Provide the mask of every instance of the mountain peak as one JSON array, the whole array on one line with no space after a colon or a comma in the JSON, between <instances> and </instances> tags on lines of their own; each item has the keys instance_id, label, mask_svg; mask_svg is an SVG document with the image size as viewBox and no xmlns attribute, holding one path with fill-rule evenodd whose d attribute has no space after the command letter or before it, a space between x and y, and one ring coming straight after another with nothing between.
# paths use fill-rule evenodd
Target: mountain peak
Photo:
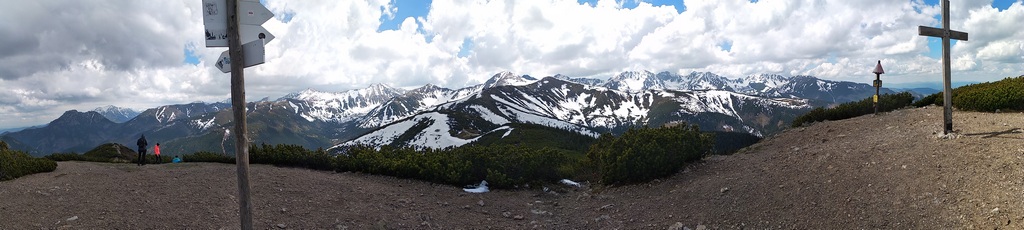
<instances>
[{"instance_id":1,"label":"mountain peak","mask_svg":"<svg viewBox=\"0 0 1024 230\"><path fill-rule=\"evenodd\" d=\"M377 84L373 84L366 88L358 91L366 91L370 93L370 94L379 95L396 95L404 93L404 90L399 89L391 87L383 83L375 83Z\"/></svg>"},{"instance_id":2,"label":"mountain peak","mask_svg":"<svg viewBox=\"0 0 1024 230\"><path fill-rule=\"evenodd\" d=\"M611 78L605 85L606 88L633 93L651 89L665 89L664 83L665 82L658 78L651 72L645 70L643 71L625 71Z\"/></svg>"},{"instance_id":3,"label":"mountain peak","mask_svg":"<svg viewBox=\"0 0 1024 230\"><path fill-rule=\"evenodd\" d=\"M113 105L102 106L91 110L100 114L107 119L116 123L122 123L127 121L139 115L141 113L129 108L118 107Z\"/></svg>"},{"instance_id":4,"label":"mountain peak","mask_svg":"<svg viewBox=\"0 0 1024 230\"><path fill-rule=\"evenodd\" d=\"M113 123L101 114L95 111L80 112L76 110L69 110L64 113L58 118L50 123L50 125L58 125L81 124L88 124Z\"/></svg>"},{"instance_id":5,"label":"mountain peak","mask_svg":"<svg viewBox=\"0 0 1024 230\"><path fill-rule=\"evenodd\" d=\"M108 106L104 106L98 107L92 110L93 111L98 111L96 112L103 111L118 109L121 108L113 105L106 105Z\"/></svg>"},{"instance_id":6,"label":"mountain peak","mask_svg":"<svg viewBox=\"0 0 1024 230\"><path fill-rule=\"evenodd\" d=\"M421 92L419 93L431 92L441 90L444 88L431 84L427 84L423 86L412 90L410 91L413 92Z\"/></svg>"},{"instance_id":7,"label":"mountain peak","mask_svg":"<svg viewBox=\"0 0 1024 230\"><path fill-rule=\"evenodd\" d=\"M382 90L389 89L393 89L393 87L391 87L384 83L377 83L373 84L366 88L371 89L377 89Z\"/></svg>"},{"instance_id":8,"label":"mountain peak","mask_svg":"<svg viewBox=\"0 0 1024 230\"><path fill-rule=\"evenodd\" d=\"M488 80L484 84L484 88L493 88L493 87L509 85L514 86L518 86L527 85L537 81L537 80L527 75L522 76L516 75L511 72L507 71L503 71L494 75Z\"/></svg>"}]
</instances>

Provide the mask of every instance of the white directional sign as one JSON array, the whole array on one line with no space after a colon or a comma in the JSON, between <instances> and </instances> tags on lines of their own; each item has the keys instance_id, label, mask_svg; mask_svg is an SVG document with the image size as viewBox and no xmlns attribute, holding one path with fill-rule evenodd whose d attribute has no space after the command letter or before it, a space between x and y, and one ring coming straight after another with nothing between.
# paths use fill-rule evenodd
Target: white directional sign
<instances>
[{"instance_id":1,"label":"white directional sign","mask_svg":"<svg viewBox=\"0 0 1024 230\"><path fill-rule=\"evenodd\" d=\"M238 6L239 10L238 15L240 25L239 27L241 43L245 43L264 38L266 43L271 42L275 37L260 25L271 18L275 15L258 2L240 1ZM203 6L203 17L205 28L206 47L228 47L228 35L227 31L228 23L226 4L226 0L202 0Z\"/></svg>"},{"instance_id":2,"label":"white directional sign","mask_svg":"<svg viewBox=\"0 0 1024 230\"><path fill-rule=\"evenodd\" d=\"M265 62L265 44L261 39L244 44L242 47L244 62L244 67L249 67L261 64ZM229 51L224 51L217 60L216 67L225 73L229 73L231 69L231 62L229 54Z\"/></svg>"},{"instance_id":3,"label":"white directional sign","mask_svg":"<svg viewBox=\"0 0 1024 230\"><path fill-rule=\"evenodd\" d=\"M261 25L275 15L264 6L258 2L251 2L243 1L238 3L239 5L238 16L239 14L239 23L245 25Z\"/></svg>"}]
</instances>

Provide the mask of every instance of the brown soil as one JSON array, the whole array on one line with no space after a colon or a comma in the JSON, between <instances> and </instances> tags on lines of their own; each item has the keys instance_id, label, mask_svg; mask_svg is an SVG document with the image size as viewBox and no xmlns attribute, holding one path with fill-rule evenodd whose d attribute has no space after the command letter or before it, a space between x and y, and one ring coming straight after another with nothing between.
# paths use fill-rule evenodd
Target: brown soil
<instances>
[{"instance_id":1,"label":"brown soil","mask_svg":"<svg viewBox=\"0 0 1024 230\"><path fill-rule=\"evenodd\" d=\"M732 156L713 156L672 177L645 184L608 188L552 186L556 193L533 190L499 190L481 194L467 194L457 187L357 173L339 173L259 165L251 165L254 224L256 228L427 229L537 228L554 229L664 229L673 227L723 229L876 229L1024 229L1024 198L1021 165L1024 160L1023 132L1024 114L954 112L954 123L959 135L941 136L942 109L936 106L815 124L809 127L790 129ZM180 228L239 228L235 165L204 163L149 165L61 162L57 170L0 183L0 229L51 228L119 228L123 229Z\"/></svg>"}]
</instances>

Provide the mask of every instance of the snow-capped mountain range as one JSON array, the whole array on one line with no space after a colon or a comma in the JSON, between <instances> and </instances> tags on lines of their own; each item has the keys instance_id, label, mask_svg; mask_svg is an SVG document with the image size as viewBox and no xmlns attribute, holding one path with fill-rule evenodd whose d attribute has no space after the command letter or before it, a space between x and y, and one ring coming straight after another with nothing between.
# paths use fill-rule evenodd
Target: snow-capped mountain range
<instances>
[{"instance_id":1,"label":"snow-capped mountain range","mask_svg":"<svg viewBox=\"0 0 1024 230\"><path fill-rule=\"evenodd\" d=\"M311 122L315 120L327 122L342 123L351 121L368 113L375 108L395 97L402 95L404 90L392 88L382 84L376 84L367 88L334 93L330 92L324 92L308 89L298 93L289 94L279 99L289 102L292 109L301 116Z\"/></svg>"},{"instance_id":2,"label":"snow-capped mountain range","mask_svg":"<svg viewBox=\"0 0 1024 230\"><path fill-rule=\"evenodd\" d=\"M720 90L685 91L661 89L627 92L600 87L579 84L555 78L545 78L526 85L494 87L461 99L453 100L422 111L428 111L400 120L341 145L366 145L377 146L398 144L422 147L439 148L458 146L471 142L476 138L494 133L500 133L504 136L515 131L511 124L531 124L556 128L596 138L602 132L620 132L630 127L647 125L656 126L682 121L699 125L705 130L717 130L749 133L758 136L781 129L776 125L810 108L805 100L764 98ZM468 130L481 135L470 138L459 138L457 133ZM459 117L471 117L480 119L465 121ZM765 116L768 120L757 120Z\"/></svg>"},{"instance_id":3,"label":"snow-capped mountain range","mask_svg":"<svg viewBox=\"0 0 1024 230\"><path fill-rule=\"evenodd\" d=\"M129 108L118 107L111 105L102 107L98 107L92 110L93 111L97 112L108 119L116 123L123 123L139 115L141 113Z\"/></svg>"},{"instance_id":4,"label":"snow-capped mountain range","mask_svg":"<svg viewBox=\"0 0 1024 230\"><path fill-rule=\"evenodd\" d=\"M539 125L593 137L606 132L619 133L636 126L657 126L682 122L699 125L702 130L749 133L758 136L769 135L787 126L792 119L814 107L864 99L875 92L872 86L860 83L830 81L804 76L789 77L763 74L730 79L712 73L695 72L685 75L663 72L656 74L646 71L620 73L606 81L557 75L540 79L508 72L497 73L483 84L459 89L450 89L429 85L410 90L399 89L379 84L367 88L337 92L325 92L309 89L287 95L276 100L267 99L248 103L247 110L250 136L254 143L297 144L312 148L361 144L376 145L409 145L423 147L441 147L460 146L486 135L508 135L516 130L517 124ZM180 151L209 151L230 153L233 143L227 140L232 136L230 104L219 102L162 106L144 111L126 121L104 125L115 131L104 134L104 142L84 141L72 148L37 148L38 152L80 150L85 147L112 141L131 143L140 134L168 143L168 149L178 145ZM21 139L58 134L48 134L68 127L44 127L6 134L5 138ZM47 146L44 142L20 141L32 146Z\"/></svg>"},{"instance_id":5,"label":"snow-capped mountain range","mask_svg":"<svg viewBox=\"0 0 1024 230\"><path fill-rule=\"evenodd\" d=\"M622 73L613 77L608 82L588 82L592 85L627 92L640 92L646 90L668 89L681 90L720 90L755 96L774 98L790 98L809 99L813 105L821 106L841 103L865 98L873 93L873 86L867 84L850 82L824 80L809 76L796 76L790 77L774 74L758 74L735 79L731 79L708 72L692 72L686 75L680 75L668 72L663 72L656 74L646 71L631 71ZM882 94L894 92L890 90L883 89ZM586 81L574 81L580 83ZM870 90L870 94L864 94Z\"/></svg>"}]
</instances>

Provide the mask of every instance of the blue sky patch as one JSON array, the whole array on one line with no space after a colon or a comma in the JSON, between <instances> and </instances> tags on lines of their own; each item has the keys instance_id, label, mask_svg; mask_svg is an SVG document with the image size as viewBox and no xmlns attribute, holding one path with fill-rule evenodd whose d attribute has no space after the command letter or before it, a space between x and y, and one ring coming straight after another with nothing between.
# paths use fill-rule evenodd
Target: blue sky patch
<instances>
[{"instance_id":1,"label":"blue sky patch","mask_svg":"<svg viewBox=\"0 0 1024 230\"><path fill-rule=\"evenodd\" d=\"M622 2L623 8L634 9L639 6L639 2L645 2L649 3L654 6L672 6L676 9L677 13L683 13L686 9L683 0L619 0ZM592 6L596 6L598 1L599 0L577 0L579 4L588 3Z\"/></svg>"},{"instance_id":2,"label":"blue sky patch","mask_svg":"<svg viewBox=\"0 0 1024 230\"><path fill-rule=\"evenodd\" d=\"M991 6L1000 10L1000 11L1007 10L1010 6L1016 2L1016 0L996 0L990 5L993 5Z\"/></svg>"},{"instance_id":3,"label":"blue sky patch","mask_svg":"<svg viewBox=\"0 0 1024 230\"><path fill-rule=\"evenodd\" d=\"M197 48L193 45L186 45L184 48L184 63L195 65L199 65L200 61L198 57L195 53L194 50Z\"/></svg>"},{"instance_id":4,"label":"blue sky patch","mask_svg":"<svg viewBox=\"0 0 1024 230\"><path fill-rule=\"evenodd\" d=\"M927 56L932 58L941 59L942 57L942 39L934 37L928 37L928 46L929 50ZM951 39L950 48L954 47L958 41L954 39ZM954 54L950 56L955 56Z\"/></svg>"},{"instance_id":5,"label":"blue sky patch","mask_svg":"<svg viewBox=\"0 0 1024 230\"><path fill-rule=\"evenodd\" d=\"M288 11L290 12L284 12L274 16L276 17L276 18L284 23L289 23L295 15L295 14L296 13Z\"/></svg>"},{"instance_id":6,"label":"blue sky patch","mask_svg":"<svg viewBox=\"0 0 1024 230\"><path fill-rule=\"evenodd\" d=\"M471 52L474 46L474 44L470 39L466 38L467 39L464 39L459 51L457 55L459 57L467 57L470 53Z\"/></svg>"},{"instance_id":7,"label":"blue sky patch","mask_svg":"<svg viewBox=\"0 0 1024 230\"><path fill-rule=\"evenodd\" d=\"M378 32L386 30L396 30L400 29L401 24L406 18L411 17L415 18L418 17L426 17L429 11L432 0L396 0L392 2L397 8L397 11L392 19L387 15L382 15L380 19L381 23L377 30Z\"/></svg>"}]
</instances>

